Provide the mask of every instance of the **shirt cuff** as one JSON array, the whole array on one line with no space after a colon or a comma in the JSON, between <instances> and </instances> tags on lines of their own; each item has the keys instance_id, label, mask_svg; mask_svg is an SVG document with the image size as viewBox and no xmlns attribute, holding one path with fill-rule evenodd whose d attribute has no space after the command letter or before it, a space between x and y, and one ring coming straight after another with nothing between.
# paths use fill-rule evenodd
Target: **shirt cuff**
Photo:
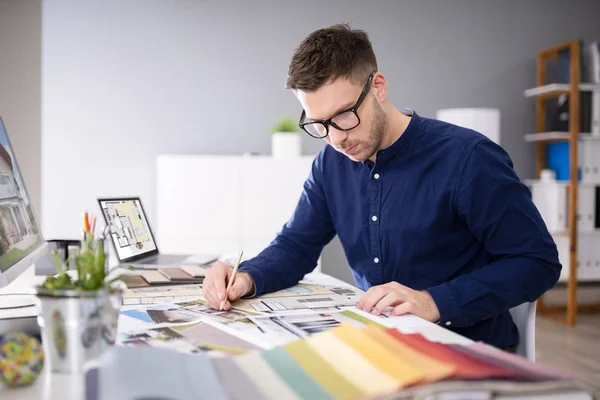
<instances>
[{"instance_id":1,"label":"shirt cuff","mask_svg":"<svg viewBox=\"0 0 600 400\"><path fill-rule=\"evenodd\" d=\"M440 319L437 324L447 327L458 326L462 325L462 312L451 287L446 283L432 287L426 290L432 297L438 309L440 315Z\"/></svg>"},{"instance_id":2,"label":"shirt cuff","mask_svg":"<svg viewBox=\"0 0 600 400\"><path fill-rule=\"evenodd\" d=\"M242 297L246 298L252 298L257 296L263 293L264 289L264 285L262 271L257 267L248 263L249 262L245 262L240 264L237 270L245 272L249 274L254 283L254 293Z\"/></svg>"}]
</instances>

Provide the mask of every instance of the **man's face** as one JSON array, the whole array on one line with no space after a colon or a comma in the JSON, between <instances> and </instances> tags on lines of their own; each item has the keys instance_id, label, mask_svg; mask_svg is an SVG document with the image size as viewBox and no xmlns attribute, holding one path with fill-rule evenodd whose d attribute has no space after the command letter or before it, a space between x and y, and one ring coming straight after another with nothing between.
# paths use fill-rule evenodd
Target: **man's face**
<instances>
[{"instance_id":1,"label":"man's face","mask_svg":"<svg viewBox=\"0 0 600 400\"><path fill-rule=\"evenodd\" d=\"M358 115L360 119L360 124L354 128L347 131L339 130L330 125L328 136L324 138L328 144L354 161L364 161L374 156L380 148L386 125L387 117L382 107L379 103L372 88L358 109ZM364 86L355 84L345 78L339 78L334 81L325 85L314 91L309 92L295 91L295 94L305 111L307 119L324 120L332 117L341 111L353 106L359 98Z\"/></svg>"}]
</instances>

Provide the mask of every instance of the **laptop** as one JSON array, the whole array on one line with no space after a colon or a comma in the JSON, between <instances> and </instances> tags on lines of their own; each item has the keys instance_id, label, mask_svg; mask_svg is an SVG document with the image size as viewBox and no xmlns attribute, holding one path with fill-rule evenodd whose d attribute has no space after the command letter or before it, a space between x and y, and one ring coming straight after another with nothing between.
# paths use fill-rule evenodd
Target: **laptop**
<instances>
[{"instance_id":1,"label":"laptop","mask_svg":"<svg viewBox=\"0 0 600 400\"><path fill-rule=\"evenodd\" d=\"M154 269L185 265L205 265L217 260L219 255L211 254L185 255L173 255L160 253L139 196L131 198L100 198L98 201L106 224L110 226L109 233L118 258L121 264L128 264L141 269Z\"/></svg>"}]
</instances>

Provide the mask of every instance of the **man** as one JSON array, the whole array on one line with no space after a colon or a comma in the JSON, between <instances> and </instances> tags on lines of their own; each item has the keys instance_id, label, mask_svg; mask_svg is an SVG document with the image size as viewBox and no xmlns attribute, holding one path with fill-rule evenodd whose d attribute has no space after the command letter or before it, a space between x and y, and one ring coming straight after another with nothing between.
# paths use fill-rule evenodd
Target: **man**
<instances>
[{"instance_id":1,"label":"man","mask_svg":"<svg viewBox=\"0 0 600 400\"><path fill-rule=\"evenodd\" d=\"M387 80L378 67L367 33L342 25L314 31L297 48L290 64L287 85L303 107L299 124L305 132L328 143L316 158L294 213L271 244L256 257L241 264L239 273L230 290L225 308L238 298L274 291L293 285L314 268L323 247L338 233L358 286L367 292L356 305L361 309L378 315L388 308L394 316L410 313L442 325L474 340L481 340L501 348L508 348L518 343L518 333L508 310L524 302L534 301L557 282L561 270L556 246L530 197L530 193L513 171L511 160L502 148L477 132L420 116L410 111L400 112L387 100ZM203 287L209 306L219 308L232 267L218 262L209 270Z\"/></svg>"}]
</instances>

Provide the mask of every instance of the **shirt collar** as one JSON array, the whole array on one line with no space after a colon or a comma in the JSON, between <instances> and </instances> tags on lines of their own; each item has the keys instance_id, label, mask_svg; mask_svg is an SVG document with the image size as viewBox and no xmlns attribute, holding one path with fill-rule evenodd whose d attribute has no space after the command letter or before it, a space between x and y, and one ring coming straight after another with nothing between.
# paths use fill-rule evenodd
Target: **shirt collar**
<instances>
[{"instance_id":1,"label":"shirt collar","mask_svg":"<svg viewBox=\"0 0 600 400\"><path fill-rule=\"evenodd\" d=\"M408 125L403 133L396 141L386 148L378 151L376 157L376 164L382 165L386 163L404 150L415 139L420 121L420 118L414 110L410 109L402 109L401 112L406 115L412 117ZM366 160L362 162L370 168L374 166L373 162L369 160Z\"/></svg>"}]
</instances>

